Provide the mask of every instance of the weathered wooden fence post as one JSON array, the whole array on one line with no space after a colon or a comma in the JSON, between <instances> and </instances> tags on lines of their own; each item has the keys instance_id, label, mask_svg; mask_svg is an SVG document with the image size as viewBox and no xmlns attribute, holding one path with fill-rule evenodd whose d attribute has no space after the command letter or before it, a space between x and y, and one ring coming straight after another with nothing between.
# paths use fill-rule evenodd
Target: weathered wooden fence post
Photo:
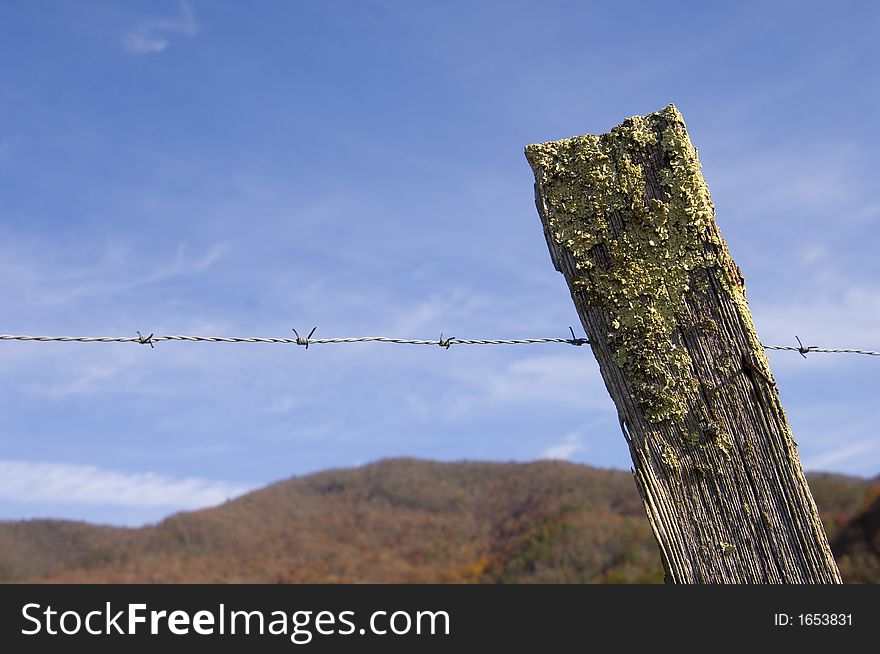
<instances>
[{"instance_id":1,"label":"weathered wooden fence post","mask_svg":"<svg viewBox=\"0 0 880 654\"><path fill-rule=\"evenodd\" d=\"M659 546L668 583L840 583L841 579L799 461L796 446L745 298L744 281L716 224L710 196L681 114L673 105L647 116L630 118L610 132L527 146L526 155L536 177L536 202L554 264L564 276L619 417L633 459L634 476Z\"/></svg>"}]
</instances>

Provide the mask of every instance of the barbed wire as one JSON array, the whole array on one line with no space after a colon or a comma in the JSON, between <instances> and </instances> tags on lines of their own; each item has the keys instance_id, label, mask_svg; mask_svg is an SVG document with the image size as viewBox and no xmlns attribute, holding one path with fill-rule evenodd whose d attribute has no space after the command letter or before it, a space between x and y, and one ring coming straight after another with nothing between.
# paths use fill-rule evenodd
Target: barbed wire
<instances>
[{"instance_id":1,"label":"barbed wire","mask_svg":"<svg viewBox=\"0 0 880 654\"><path fill-rule=\"evenodd\" d=\"M766 349L770 350L795 351L799 353L805 358L808 353L817 352L815 353L850 354L855 354L871 356L880 356L880 352L862 349L846 348L821 348L814 346L804 346L799 337L795 336L798 343L798 347L790 346L768 345L761 345Z\"/></svg>"},{"instance_id":2,"label":"barbed wire","mask_svg":"<svg viewBox=\"0 0 880 654\"><path fill-rule=\"evenodd\" d=\"M588 344L588 340L584 338L551 338L501 339L461 339L453 337L445 338L441 335L439 339L428 340L395 338L378 336L332 338L311 338L311 334L306 337L297 335L291 338L263 337L233 337L182 335L155 335L143 336L139 334L135 337L111 337L101 336L95 337L11 335L0 335L0 341L13 341L107 343L135 343L153 346L156 343L167 341L207 342L212 343L272 343L301 345L306 347L317 344L327 344L373 342L414 345L426 345L439 346L447 349L453 345L504 345L550 343L565 343L578 346Z\"/></svg>"},{"instance_id":3,"label":"barbed wire","mask_svg":"<svg viewBox=\"0 0 880 654\"><path fill-rule=\"evenodd\" d=\"M763 345L763 348L769 350L777 350L799 352L805 357L809 353L826 353L839 354L843 353L864 355L873 356L880 356L880 352L867 350L848 348L820 348L813 346L807 348L803 348L791 346Z\"/></svg>"},{"instance_id":4,"label":"barbed wire","mask_svg":"<svg viewBox=\"0 0 880 654\"><path fill-rule=\"evenodd\" d=\"M313 328L307 336L302 336L293 328L294 336L285 338L271 337L232 337L189 335L159 335L151 334L144 336L139 332L133 337L85 336L52 336L0 334L0 341L65 342L92 343L134 343L154 347L156 343L172 341L219 343L266 343L302 345L307 349L311 345L373 342L397 344L437 346L447 349L454 345L509 345L555 343L561 343L577 346L589 344L589 339L576 337L571 327L571 338L552 337L513 339L464 339L453 337L446 338L441 334L439 339L430 340L397 338L378 336L330 338L312 338L317 328ZM814 346L805 346L797 336L798 345L761 345L766 350L799 352L804 358L811 353L850 354L873 356L880 356L880 351L850 348L825 348Z\"/></svg>"}]
</instances>

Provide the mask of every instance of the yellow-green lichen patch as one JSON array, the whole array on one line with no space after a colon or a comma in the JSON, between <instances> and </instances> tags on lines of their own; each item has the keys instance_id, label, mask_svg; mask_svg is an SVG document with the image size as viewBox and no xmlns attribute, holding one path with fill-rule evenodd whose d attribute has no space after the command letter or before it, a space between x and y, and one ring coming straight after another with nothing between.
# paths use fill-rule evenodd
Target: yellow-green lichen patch
<instances>
[{"instance_id":1,"label":"yellow-green lichen patch","mask_svg":"<svg viewBox=\"0 0 880 654\"><path fill-rule=\"evenodd\" d=\"M720 464L716 467L707 462L699 460L695 460L692 465L692 471L696 474L707 479L721 477L726 473Z\"/></svg>"},{"instance_id":2,"label":"yellow-green lichen patch","mask_svg":"<svg viewBox=\"0 0 880 654\"><path fill-rule=\"evenodd\" d=\"M725 252L714 224L714 211L695 150L689 140L681 114L671 105L657 113L629 119L603 136L583 136L526 147L526 153L545 201L549 234L570 254L578 274L571 282L572 290L582 292L591 306L603 308L609 328L608 340L617 364L624 370L633 393L648 419L654 422L682 417L687 411L687 398L697 390L689 355L677 346L676 331L685 313L685 297L693 284L705 280L707 269L719 267L718 252ZM658 173L651 173L654 184L647 190L644 166L657 161Z\"/></svg>"},{"instance_id":3,"label":"yellow-green lichen patch","mask_svg":"<svg viewBox=\"0 0 880 654\"><path fill-rule=\"evenodd\" d=\"M706 437L706 442L716 449L726 460L730 460L734 446L734 441L731 435L724 425L712 420L704 420L701 423L701 427Z\"/></svg>"},{"instance_id":4,"label":"yellow-green lichen patch","mask_svg":"<svg viewBox=\"0 0 880 654\"><path fill-rule=\"evenodd\" d=\"M721 541L716 544L716 546L719 552L723 555L732 555L736 550L736 545L722 541Z\"/></svg>"},{"instance_id":5,"label":"yellow-green lichen patch","mask_svg":"<svg viewBox=\"0 0 880 654\"><path fill-rule=\"evenodd\" d=\"M701 444L701 433L697 430L685 427L682 432L681 435L683 442L693 448L695 448Z\"/></svg>"},{"instance_id":6,"label":"yellow-green lichen patch","mask_svg":"<svg viewBox=\"0 0 880 654\"><path fill-rule=\"evenodd\" d=\"M708 335L713 335L718 333L719 328L716 322L710 317L704 317L696 326L700 333Z\"/></svg>"},{"instance_id":7,"label":"yellow-green lichen patch","mask_svg":"<svg viewBox=\"0 0 880 654\"><path fill-rule=\"evenodd\" d=\"M726 460L730 461L732 457L732 453L734 448L734 442L730 433L723 429L719 429L712 442L715 447L723 456Z\"/></svg>"},{"instance_id":8,"label":"yellow-green lichen patch","mask_svg":"<svg viewBox=\"0 0 880 654\"><path fill-rule=\"evenodd\" d=\"M666 446L663 451L661 455L661 459L666 466L671 469L676 469L680 468L680 462L672 448Z\"/></svg>"}]
</instances>

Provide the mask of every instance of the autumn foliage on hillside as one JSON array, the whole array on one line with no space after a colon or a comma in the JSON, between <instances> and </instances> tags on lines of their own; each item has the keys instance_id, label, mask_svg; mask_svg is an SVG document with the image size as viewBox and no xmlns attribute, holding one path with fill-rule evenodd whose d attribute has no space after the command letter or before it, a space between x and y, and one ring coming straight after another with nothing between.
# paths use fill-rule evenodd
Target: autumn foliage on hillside
<instances>
[{"instance_id":1,"label":"autumn foliage on hillside","mask_svg":"<svg viewBox=\"0 0 880 654\"><path fill-rule=\"evenodd\" d=\"M0 579L7 581L32 580L70 582L297 582L600 583L662 582L658 551L630 474L556 461L525 463L443 463L397 458L354 469L334 470L281 482L211 509L175 515L156 525L138 529L117 529L54 521L0 522ZM831 475L812 475L810 483L830 536L834 537L865 502L871 484L864 480Z\"/></svg>"},{"instance_id":2,"label":"autumn foliage on hillside","mask_svg":"<svg viewBox=\"0 0 880 654\"><path fill-rule=\"evenodd\" d=\"M832 543L842 574L846 580L857 583L880 583L880 484L873 486L865 499L864 506L840 531Z\"/></svg>"}]
</instances>

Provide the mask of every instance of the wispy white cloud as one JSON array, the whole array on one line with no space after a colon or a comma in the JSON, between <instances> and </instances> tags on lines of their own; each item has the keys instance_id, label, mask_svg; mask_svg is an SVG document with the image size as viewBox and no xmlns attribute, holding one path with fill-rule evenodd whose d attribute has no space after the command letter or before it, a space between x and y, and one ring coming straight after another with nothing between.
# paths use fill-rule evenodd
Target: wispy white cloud
<instances>
[{"instance_id":1,"label":"wispy white cloud","mask_svg":"<svg viewBox=\"0 0 880 654\"><path fill-rule=\"evenodd\" d=\"M127 34L122 41L127 53L134 55L156 54L164 51L170 44L171 35L193 36L198 32L199 28L191 5L185 1L180 3L180 14L176 17L146 21Z\"/></svg>"},{"instance_id":2,"label":"wispy white cloud","mask_svg":"<svg viewBox=\"0 0 880 654\"><path fill-rule=\"evenodd\" d=\"M213 244L209 250L201 258L197 259L190 264L191 269L195 272L204 272L208 270L228 252L229 248L228 244L220 242Z\"/></svg>"},{"instance_id":3,"label":"wispy white cloud","mask_svg":"<svg viewBox=\"0 0 880 654\"><path fill-rule=\"evenodd\" d=\"M176 479L152 473L122 473L89 465L8 460L0 460L0 499L20 503L95 505L133 507L162 507L172 510L190 510L216 505L251 490L247 485L196 478Z\"/></svg>"},{"instance_id":4,"label":"wispy white cloud","mask_svg":"<svg viewBox=\"0 0 880 654\"><path fill-rule=\"evenodd\" d=\"M164 282L183 276L204 273L217 263L229 250L227 243L219 242L213 244L203 255L193 257L188 254L186 244L179 244L174 259L170 262L158 265L148 272L128 276L128 272L136 263L136 256L116 244L110 246L101 262L82 269L59 270L55 267L40 266L38 270L18 275L18 279L31 280L35 283L24 285L30 303L35 306L70 303L96 296L107 297Z\"/></svg>"},{"instance_id":5,"label":"wispy white cloud","mask_svg":"<svg viewBox=\"0 0 880 654\"><path fill-rule=\"evenodd\" d=\"M290 395L283 395L278 397L265 408L265 413L272 415L285 415L295 410L303 405L304 401L301 397Z\"/></svg>"},{"instance_id":6,"label":"wispy white cloud","mask_svg":"<svg viewBox=\"0 0 880 654\"><path fill-rule=\"evenodd\" d=\"M266 350L249 352L239 349L220 353L207 348L177 347L177 343L159 343L155 350L131 344L118 344L107 346L8 348L0 362L0 373L7 379L9 386L28 398L54 402L70 400L89 401L105 396L135 400L168 399L181 396L182 390L188 398L203 397L217 398L220 393L218 380L233 377L239 384L248 374L253 360L271 361L272 352ZM199 334L230 334L232 329L211 323L182 319L179 323L170 316L159 321L156 332L176 331ZM266 408L265 414L281 414L294 408L290 406L273 405ZM162 329L162 325L180 326L180 330ZM105 330L114 335L127 332L111 329Z\"/></svg>"},{"instance_id":7,"label":"wispy white cloud","mask_svg":"<svg viewBox=\"0 0 880 654\"><path fill-rule=\"evenodd\" d=\"M137 31L131 33L126 36L123 42L126 49L129 53L138 55L150 53L158 53L164 51L170 42L164 37L152 36L143 31Z\"/></svg>"},{"instance_id":8,"label":"wispy white cloud","mask_svg":"<svg viewBox=\"0 0 880 654\"><path fill-rule=\"evenodd\" d=\"M445 324L459 323L476 313L484 302L477 294L469 293L457 289L453 289L447 292L433 294L425 298L399 308L392 308L393 313L385 328L389 334L408 334L423 333L427 330L435 330Z\"/></svg>"},{"instance_id":9,"label":"wispy white cloud","mask_svg":"<svg viewBox=\"0 0 880 654\"><path fill-rule=\"evenodd\" d=\"M877 349L880 345L880 288L863 281L843 279L833 279L830 272L826 281L816 280L810 287L774 301L767 299L752 303L752 308L758 330L763 342L771 344L795 344L795 334L801 337L805 344L826 347ZM837 355L817 355L812 358L815 363L821 360L823 366L838 366L859 363L853 356ZM798 358L788 360L791 368L798 368Z\"/></svg>"},{"instance_id":10,"label":"wispy white cloud","mask_svg":"<svg viewBox=\"0 0 880 654\"><path fill-rule=\"evenodd\" d=\"M582 451L585 447L582 434L578 432L571 432L563 437L560 441L549 447L541 454L539 458L546 459L554 459L569 460L578 452Z\"/></svg>"},{"instance_id":11,"label":"wispy white cloud","mask_svg":"<svg viewBox=\"0 0 880 654\"><path fill-rule=\"evenodd\" d=\"M475 410L483 411L490 407L494 410L506 406L525 406L546 408L587 409L609 410L612 406L593 357L587 352L567 352L563 354L541 355L521 358L496 368L478 368L468 365L450 372L459 380L455 394L443 403L447 410L455 414L468 414Z\"/></svg>"},{"instance_id":12,"label":"wispy white cloud","mask_svg":"<svg viewBox=\"0 0 880 654\"><path fill-rule=\"evenodd\" d=\"M804 213L817 222L827 220L826 209L832 210L836 221L841 222L855 219L853 212L847 210L863 196L868 196L867 189L856 172L861 164L861 153L853 145L834 143L805 144L801 149L783 149L765 150L750 148L747 152L712 162L710 180L713 198L722 202L725 210L736 211L737 221L780 222L779 216L798 215L803 229Z\"/></svg>"},{"instance_id":13,"label":"wispy white cloud","mask_svg":"<svg viewBox=\"0 0 880 654\"><path fill-rule=\"evenodd\" d=\"M835 447L830 448L813 455L804 458L803 465L806 470L836 470L845 469L852 470L858 468L858 472L872 474L877 470L873 465L858 465L858 461L875 461L878 453L880 453L880 440L873 438L851 442L844 442Z\"/></svg>"},{"instance_id":14,"label":"wispy white cloud","mask_svg":"<svg viewBox=\"0 0 880 654\"><path fill-rule=\"evenodd\" d=\"M74 370L70 379L48 384L29 385L30 390L50 398L56 399L98 392L105 392L119 387L118 380L130 366L114 362L108 363L89 364Z\"/></svg>"}]
</instances>

